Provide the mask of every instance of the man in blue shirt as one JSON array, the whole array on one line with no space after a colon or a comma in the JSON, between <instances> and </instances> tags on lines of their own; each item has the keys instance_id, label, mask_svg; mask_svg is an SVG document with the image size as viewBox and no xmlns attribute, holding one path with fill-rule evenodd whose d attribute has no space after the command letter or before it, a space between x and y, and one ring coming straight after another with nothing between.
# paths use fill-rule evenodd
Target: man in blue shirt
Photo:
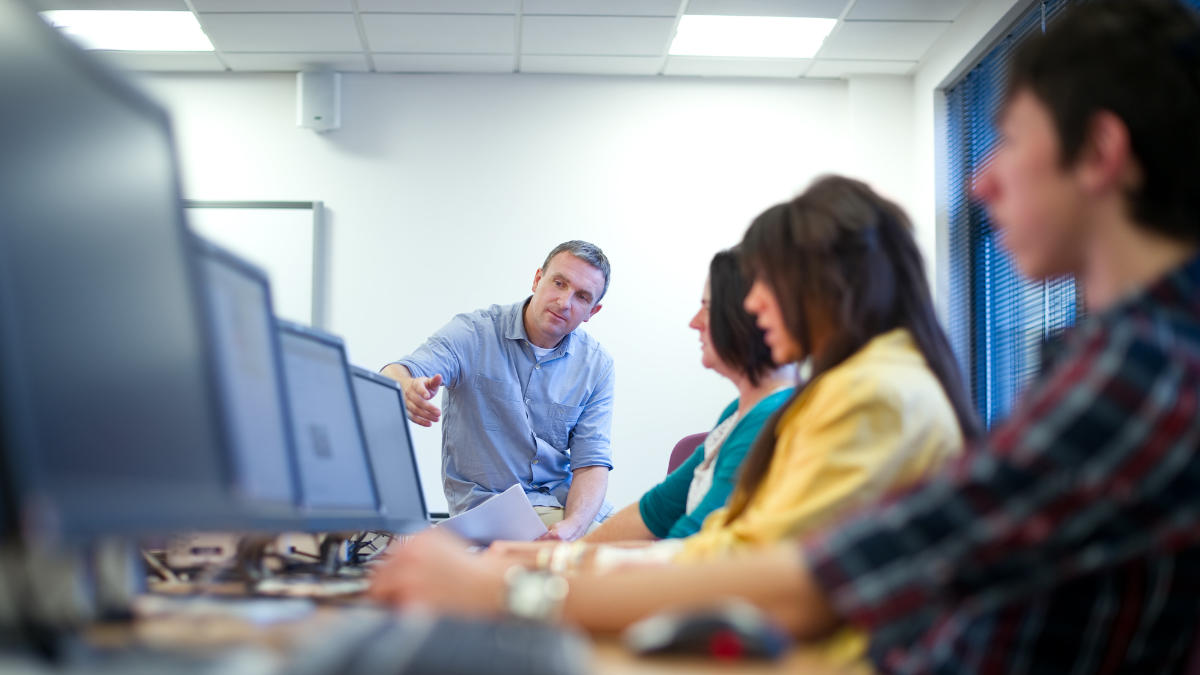
<instances>
[{"instance_id":1,"label":"man in blue shirt","mask_svg":"<svg viewBox=\"0 0 1200 675\"><path fill-rule=\"evenodd\" d=\"M598 313L609 284L610 264L600 248L584 241L570 241L557 246L534 275L532 296L521 302L458 315L411 354L384 368L383 373L402 384L411 421L427 427L441 419L441 410L431 402L443 383L446 387L442 445L444 489L452 515L464 512L519 483L550 531L543 538L570 541L580 537L613 509L604 499L611 465L610 434L614 387L613 359L595 339L576 328Z\"/></svg>"}]
</instances>

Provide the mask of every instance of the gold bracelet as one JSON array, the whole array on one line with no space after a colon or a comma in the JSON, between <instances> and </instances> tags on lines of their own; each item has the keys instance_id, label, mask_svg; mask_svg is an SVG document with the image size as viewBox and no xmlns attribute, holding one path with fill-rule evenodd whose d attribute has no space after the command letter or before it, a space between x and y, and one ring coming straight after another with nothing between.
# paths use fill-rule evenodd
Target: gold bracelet
<instances>
[{"instance_id":1,"label":"gold bracelet","mask_svg":"<svg viewBox=\"0 0 1200 675\"><path fill-rule=\"evenodd\" d=\"M550 557L549 568L550 572L561 575L567 571L571 552L571 544L567 543L561 543L554 547L553 551Z\"/></svg>"},{"instance_id":2,"label":"gold bracelet","mask_svg":"<svg viewBox=\"0 0 1200 675\"><path fill-rule=\"evenodd\" d=\"M586 553L588 546L585 542L577 541L571 544L569 553L567 557L566 568L567 572L577 572L581 571L583 557Z\"/></svg>"}]
</instances>

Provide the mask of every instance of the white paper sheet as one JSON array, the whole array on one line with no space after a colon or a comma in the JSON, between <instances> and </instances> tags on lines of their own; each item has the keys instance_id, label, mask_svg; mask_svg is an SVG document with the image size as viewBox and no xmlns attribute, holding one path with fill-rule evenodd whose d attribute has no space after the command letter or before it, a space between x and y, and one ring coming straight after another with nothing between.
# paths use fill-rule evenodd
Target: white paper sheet
<instances>
[{"instance_id":1,"label":"white paper sheet","mask_svg":"<svg viewBox=\"0 0 1200 675\"><path fill-rule=\"evenodd\" d=\"M493 496L476 508L443 521L436 526L480 545L487 545L497 540L531 541L546 533L547 529L528 500L519 484L515 484L501 494Z\"/></svg>"}]
</instances>

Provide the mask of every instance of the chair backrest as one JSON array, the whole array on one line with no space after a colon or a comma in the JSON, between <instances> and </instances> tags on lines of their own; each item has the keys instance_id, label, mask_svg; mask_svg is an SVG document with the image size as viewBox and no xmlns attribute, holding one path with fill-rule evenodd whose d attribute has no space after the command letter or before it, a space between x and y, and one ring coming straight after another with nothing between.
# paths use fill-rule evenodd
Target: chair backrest
<instances>
[{"instance_id":1,"label":"chair backrest","mask_svg":"<svg viewBox=\"0 0 1200 675\"><path fill-rule=\"evenodd\" d=\"M706 433L700 433L687 436L680 440L674 447L671 454L668 466L668 474L672 473L692 455L700 444L704 441L708 434Z\"/></svg>"}]
</instances>

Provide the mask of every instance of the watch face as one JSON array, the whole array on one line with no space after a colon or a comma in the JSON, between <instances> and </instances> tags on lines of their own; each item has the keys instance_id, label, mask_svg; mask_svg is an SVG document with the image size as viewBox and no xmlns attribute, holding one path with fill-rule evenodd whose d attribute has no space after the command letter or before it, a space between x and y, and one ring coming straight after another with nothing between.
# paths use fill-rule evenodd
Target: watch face
<instances>
[{"instance_id":1,"label":"watch face","mask_svg":"<svg viewBox=\"0 0 1200 675\"><path fill-rule=\"evenodd\" d=\"M508 584L507 609L511 615L522 618L541 621L553 620L557 617L569 589L568 582L561 576L538 573L520 572L509 576L506 580Z\"/></svg>"}]
</instances>

